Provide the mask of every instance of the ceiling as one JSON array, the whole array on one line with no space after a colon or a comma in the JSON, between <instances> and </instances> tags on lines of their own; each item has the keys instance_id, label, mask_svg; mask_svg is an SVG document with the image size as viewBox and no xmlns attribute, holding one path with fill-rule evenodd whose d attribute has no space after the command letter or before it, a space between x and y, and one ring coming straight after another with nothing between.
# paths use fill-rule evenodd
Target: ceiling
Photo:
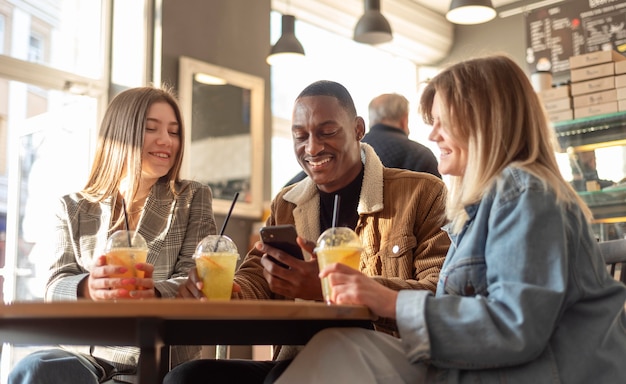
<instances>
[{"instance_id":1,"label":"ceiling","mask_svg":"<svg viewBox=\"0 0 626 384\"><path fill-rule=\"evenodd\" d=\"M394 38L392 42L378 45L379 48L397 56L408 58L419 65L429 65L434 64L445 58L453 45L454 33L454 25L445 19L445 14L450 6L451 0L381 0L381 10L392 26ZM298 19L348 38L352 38L354 26L363 13L364 0L272 0L272 9L284 14L291 14ZM521 9L536 3L558 2L564 0L492 0L492 4L498 12L515 7Z\"/></svg>"}]
</instances>

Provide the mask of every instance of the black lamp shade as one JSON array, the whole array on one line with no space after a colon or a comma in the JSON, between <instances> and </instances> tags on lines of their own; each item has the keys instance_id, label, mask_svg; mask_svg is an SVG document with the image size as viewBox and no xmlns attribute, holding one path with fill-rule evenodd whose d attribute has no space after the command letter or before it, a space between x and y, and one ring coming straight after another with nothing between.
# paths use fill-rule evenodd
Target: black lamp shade
<instances>
[{"instance_id":1,"label":"black lamp shade","mask_svg":"<svg viewBox=\"0 0 626 384\"><path fill-rule=\"evenodd\" d=\"M496 12L492 4L491 0L452 0L448 13L446 15L446 19L451 22L457 24L462 24L467 25L484 23L491 20L496 17Z\"/></svg>"},{"instance_id":2,"label":"black lamp shade","mask_svg":"<svg viewBox=\"0 0 626 384\"><path fill-rule=\"evenodd\" d=\"M267 62L271 65L276 63L277 57L285 55L298 56L304 56L305 52L302 45L295 36L295 17L292 15L282 15L282 32L281 36L273 46L271 47L270 54L267 58Z\"/></svg>"},{"instance_id":3,"label":"black lamp shade","mask_svg":"<svg viewBox=\"0 0 626 384\"><path fill-rule=\"evenodd\" d=\"M365 0L364 5L364 13L358 21L354 31L354 40L361 43L374 44L379 44L390 41L393 39L391 28L389 23L380 11L380 0Z\"/></svg>"}]
</instances>

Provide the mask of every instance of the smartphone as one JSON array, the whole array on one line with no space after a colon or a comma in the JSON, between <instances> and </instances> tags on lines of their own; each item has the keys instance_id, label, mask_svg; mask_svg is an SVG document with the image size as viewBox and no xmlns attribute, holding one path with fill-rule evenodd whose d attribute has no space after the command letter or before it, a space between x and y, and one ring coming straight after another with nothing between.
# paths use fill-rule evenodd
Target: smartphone
<instances>
[{"instance_id":1,"label":"smartphone","mask_svg":"<svg viewBox=\"0 0 626 384\"><path fill-rule=\"evenodd\" d=\"M305 260L301 249L296 241L297 233L294 225L288 224L286 225L267 226L260 229L260 236L262 241L266 244L281 250L301 260ZM273 258L271 259L283 268L288 268L288 266Z\"/></svg>"}]
</instances>

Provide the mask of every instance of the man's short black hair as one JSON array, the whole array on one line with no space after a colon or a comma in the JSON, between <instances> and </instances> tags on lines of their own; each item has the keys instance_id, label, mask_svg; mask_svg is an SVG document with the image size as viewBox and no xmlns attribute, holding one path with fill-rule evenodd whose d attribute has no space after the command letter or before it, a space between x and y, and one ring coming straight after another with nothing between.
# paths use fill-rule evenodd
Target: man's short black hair
<instances>
[{"instance_id":1,"label":"man's short black hair","mask_svg":"<svg viewBox=\"0 0 626 384\"><path fill-rule=\"evenodd\" d=\"M309 96L330 96L336 98L344 109L352 116L356 116L356 109L352 97L346 88L342 85L336 82L327 80L321 80L313 83L308 86L298 95L297 99Z\"/></svg>"}]
</instances>

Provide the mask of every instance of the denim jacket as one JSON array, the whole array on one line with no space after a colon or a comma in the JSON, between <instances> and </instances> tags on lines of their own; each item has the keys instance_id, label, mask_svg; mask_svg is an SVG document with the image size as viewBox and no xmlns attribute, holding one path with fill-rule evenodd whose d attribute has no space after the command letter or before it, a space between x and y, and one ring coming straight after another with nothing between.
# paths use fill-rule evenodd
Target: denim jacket
<instances>
[{"instance_id":1,"label":"denim jacket","mask_svg":"<svg viewBox=\"0 0 626 384\"><path fill-rule=\"evenodd\" d=\"M439 278L436 296L422 291L403 291L399 294L396 311L399 330L409 361L427 361L438 383L626 383L626 287L609 275L594 237L581 211L577 206L556 201L554 192L545 188L539 179L522 170L510 167L504 170L496 187L476 205L466 207L469 219L461 233L451 236L452 243Z\"/></svg>"}]
</instances>

